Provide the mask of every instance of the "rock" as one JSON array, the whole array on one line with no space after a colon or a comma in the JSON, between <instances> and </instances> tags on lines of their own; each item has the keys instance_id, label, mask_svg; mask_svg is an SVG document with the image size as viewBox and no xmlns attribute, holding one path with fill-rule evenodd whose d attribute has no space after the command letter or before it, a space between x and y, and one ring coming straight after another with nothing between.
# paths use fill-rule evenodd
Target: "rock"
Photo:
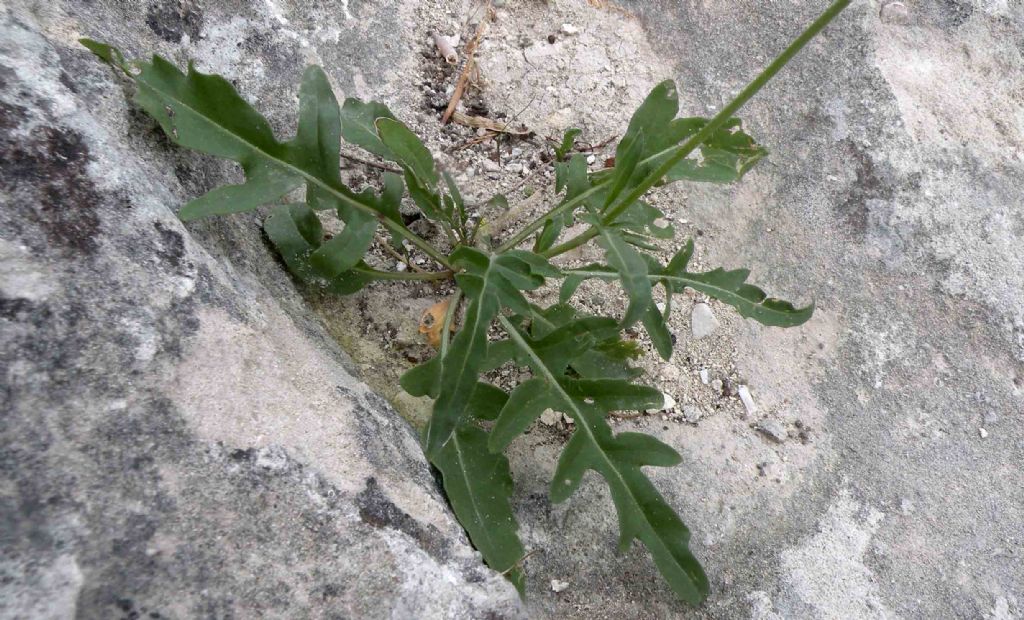
<instances>
[{"instance_id":1,"label":"rock","mask_svg":"<svg viewBox=\"0 0 1024 620\"><path fill-rule=\"evenodd\" d=\"M0 20L0 237L0 367L5 368L0 453L4 492L0 494L1 617L409 617L523 617L519 596L506 580L484 565L447 506L410 425L354 375L354 366L296 292L294 283L263 241L258 213L181 224L173 210L204 191L239 178L234 168L172 146L126 97L125 81L74 42L67 32L113 41L138 54L167 50L175 60L192 55L203 70L217 69L222 51L195 43L182 52L165 40L177 37L178 27L147 24L147 14L112 3L58 2L52 14L7 7ZM203 1L201 23L215 43L224 27L245 43L244 65L268 66L268 82L240 80L240 87L275 119L295 119L294 90L306 60L279 47L289 40L281 31L313 23L297 12L286 27L261 8L233 8ZM341 39L354 64L380 49L373 36L353 30ZM350 79L352 67L326 65L341 84ZM163 10L152 19L178 19Z\"/></svg>"},{"instance_id":2,"label":"rock","mask_svg":"<svg viewBox=\"0 0 1024 620\"><path fill-rule=\"evenodd\" d=\"M769 419L765 419L758 422L756 426L756 430L776 443L782 443L789 437L785 429L779 422Z\"/></svg>"},{"instance_id":3,"label":"rock","mask_svg":"<svg viewBox=\"0 0 1024 620\"><path fill-rule=\"evenodd\" d=\"M556 579L551 579L550 584L551 590L556 593L559 593L565 590L570 586L569 582Z\"/></svg>"},{"instance_id":4,"label":"rock","mask_svg":"<svg viewBox=\"0 0 1024 620\"><path fill-rule=\"evenodd\" d=\"M988 431L984 428L979 428L979 434L982 439L986 439L989 435Z\"/></svg>"},{"instance_id":5,"label":"rock","mask_svg":"<svg viewBox=\"0 0 1024 620\"><path fill-rule=\"evenodd\" d=\"M664 401L662 408L662 410L670 411L674 410L676 406L676 402L673 396L667 393L663 393Z\"/></svg>"},{"instance_id":6,"label":"rock","mask_svg":"<svg viewBox=\"0 0 1024 620\"><path fill-rule=\"evenodd\" d=\"M699 376L701 381L704 385L708 385L710 380L710 373L709 369L705 368L699 371Z\"/></svg>"},{"instance_id":7,"label":"rock","mask_svg":"<svg viewBox=\"0 0 1024 620\"><path fill-rule=\"evenodd\" d=\"M570 36L577 34L580 30L575 26L569 23L565 23L561 25L560 31L564 34Z\"/></svg>"},{"instance_id":8,"label":"rock","mask_svg":"<svg viewBox=\"0 0 1024 620\"><path fill-rule=\"evenodd\" d=\"M692 424L696 424L703 416L703 412L700 408L693 405L686 405L683 409L682 414L685 421Z\"/></svg>"},{"instance_id":9,"label":"rock","mask_svg":"<svg viewBox=\"0 0 1024 620\"><path fill-rule=\"evenodd\" d=\"M880 10L880 18L883 23L897 25L905 25L909 23L910 17L907 6L902 1L891 1L885 3Z\"/></svg>"},{"instance_id":10,"label":"rock","mask_svg":"<svg viewBox=\"0 0 1024 620\"><path fill-rule=\"evenodd\" d=\"M561 413L556 411L552 409L545 409L540 417L540 421L545 425L552 426L558 423L561 419Z\"/></svg>"},{"instance_id":11,"label":"rock","mask_svg":"<svg viewBox=\"0 0 1024 620\"><path fill-rule=\"evenodd\" d=\"M737 392L748 416L753 414L758 410L749 391L749 388L745 385L740 385Z\"/></svg>"},{"instance_id":12,"label":"rock","mask_svg":"<svg viewBox=\"0 0 1024 620\"><path fill-rule=\"evenodd\" d=\"M667 411L671 412L675 408L676 404L674 397L667 393L663 393L663 402L660 407L648 409L645 413L652 414L662 411Z\"/></svg>"},{"instance_id":13,"label":"rock","mask_svg":"<svg viewBox=\"0 0 1024 620\"><path fill-rule=\"evenodd\" d=\"M699 303L694 305L691 316L691 327L693 338L703 338L711 335L719 327L719 323L709 305L705 303Z\"/></svg>"},{"instance_id":14,"label":"rock","mask_svg":"<svg viewBox=\"0 0 1024 620\"><path fill-rule=\"evenodd\" d=\"M722 395L724 387L724 382L720 379L715 379L710 382L709 386L715 394Z\"/></svg>"}]
</instances>

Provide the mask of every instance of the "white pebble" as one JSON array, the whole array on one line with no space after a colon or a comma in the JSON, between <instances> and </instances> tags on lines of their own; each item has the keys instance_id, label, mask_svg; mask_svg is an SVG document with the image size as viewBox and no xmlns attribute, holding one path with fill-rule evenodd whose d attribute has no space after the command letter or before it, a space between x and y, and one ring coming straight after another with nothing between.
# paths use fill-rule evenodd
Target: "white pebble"
<instances>
[{"instance_id":1,"label":"white pebble","mask_svg":"<svg viewBox=\"0 0 1024 620\"><path fill-rule=\"evenodd\" d=\"M710 373L709 369L705 368L699 371L700 380L704 385L708 385L710 381Z\"/></svg>"},{"instance_id":2,"label":"white pebble","mask_svg":"<svg viewBox=\"0 0 1024 620\"><path fill-rule=\"evenodd\" d=\"M663 410L671 411L675 409L676 405L676 401L671 395L667 393L663 393Z\"/></svg>"},{"instance_id":3,"label":"white pebble","mask_svg":"<svg viewBox=\"0 0 1024 620\"><path fill-rule=\"evenodd\" d=\"M563 591L568 588L569 582L556 579L552 579L550 583L551 588L554 593L559 593Z\"/></svg>"},{"instance_id":4,"label":"white pebble","mask_svg":"<svg viewBox=\"0 0 1024 620\"><path fill-rule=\"evenodd\" d=\"M579 32L578 28L571 24L566 23L561 25L561 32L566 35L574 35Z\"/></svg>"},{"instance_id":5,"label":"white pebble","mask_svg":"<svg viewBox=\"0 0 1024 620\"><path fill-rule=\"evenodd\" d=\"M551 426L555 425L561 418L561 414L557 412L552 409L547 409L540 415L540 421L544 424Z\"/></svg>"},{"instance_id":6,"label":"white pebble","mask_svg":"<svg viewBox=\"0 0 1024 620\"><path fill-rule=\"evenodd\" d=\"M984 439L988 437L988 433L986 429L984 428L979 428L979 433L981 438Z\"/></svg>"},{"instance_id":7,"label":"white pebble","mask_svg":"<svg viewBox=\"0 0 1024 620\"><path fill-rule=\"evenodd\" d=\"M703 338L709 336L718 328L719 324L710 306L705 303L699 303L694 306L691 317L691 327L693 338Z\"/></svg>"},{"instance_id":8,"label":"white pebble","mask_svg":"<svg viewBox=\"0 0 1024 620\"><path fill-rule=\"evenodd\" d=\"M596 162L596 157L592 154L587 156L586 161L588 165L592 165Z\"/></svg>"},{"instance_id":9,"label":"white pebble","mask_svg":"<svg viewBox=\"0 0 1024 620\"><path fill-rule=\"evenodd\" d=\"M908 8L903 2L896 1L885 4L881 9L880 14L880 18L883 23L899 25L905 25L909 23L910 19Z\"/></svg>"},{"instance_id":10,"label":"white pebble","mask_svg":"<svg viewBox=\"0 0 1024 620\"><path fill-rule=\"evenodd\" d=\"M748 415L755 413L758 410L746 385L740 385L738 389L738 395L745 408Z\"/></svg>"}]
</instances>

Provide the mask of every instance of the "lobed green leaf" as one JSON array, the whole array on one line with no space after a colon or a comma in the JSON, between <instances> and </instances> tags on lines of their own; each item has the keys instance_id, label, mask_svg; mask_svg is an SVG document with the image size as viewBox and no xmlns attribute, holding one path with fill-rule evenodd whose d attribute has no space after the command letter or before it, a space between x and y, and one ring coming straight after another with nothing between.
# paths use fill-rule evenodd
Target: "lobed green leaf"
<instances>
[{"instance_id":1,"label":"lobed green leaf","mask_svg":"<svg viewBox=\"0 0 1024 620\"><path fill-rule=\"evenodd\" d=\"M527 357L535 376L532 392L547 391L541 403L531 401L526 414L506 404L494 427L503 429L503 435L489 443L492 449L500 448L515 429L522 428L524 420L535 414L539 406L548 403L573 418L575 429L559 460L551 488L551 501L558 502L566 500L578 486L587 470L596 470L608 483L620 522L620 547L626 547L634 539L641 540L650 551L659 569L677 595L694 604L707 597L708 581L697 560L688 549L689 531L639 468L646 465L664 466L679 463L679 458L673 449L654 438L627 432L615 437L605 419L605 412L618 405L645 406L656 397L659 405L662 397L656 390L614 381L574 381L560 377L563 371L545 361L545 355L506 318L498 317L511 339Z\"/></svg>"}]
</instances>

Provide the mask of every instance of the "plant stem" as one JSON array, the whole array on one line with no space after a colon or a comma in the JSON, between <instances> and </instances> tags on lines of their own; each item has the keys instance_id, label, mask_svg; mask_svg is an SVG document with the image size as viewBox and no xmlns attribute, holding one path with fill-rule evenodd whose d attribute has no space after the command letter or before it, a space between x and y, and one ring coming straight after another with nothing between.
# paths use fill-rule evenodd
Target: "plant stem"
<instances>
[{"instance_id":1,"label":"plant stem","mask_svg":"<svg viewBox=\"0 0 1024 620\"><path fill-rule=\"evenodd\" d=\"M452 325L462 294L462 289L457 289L451 296L442 327L441 343L439 355L443 357L447 353Z\"/></svg>"},{"instance_id":2,"label":"plant stem","mask_svg":"<svg viewBox=\"0 0 1024 620\"><path fill-rule=\"evenodd\" d=\"M542 227L547 220L569 209L573 209L581 204L588 198L600 190L604 184L609 181L605 181L599 184L569 200L564 202L550 210L533 221L522 229L511 238L499 246L495 252L500 253L508 250L516 246L534 232Z\"/></svg>"},{"instance_id":3,"label":"plant stem","mask_svg":"<svg viewBox=\"0 0 1024 620\"><path fill-rule=\"evenodd\" d=\"M851 0L836 0L813 22L778 56L728 104L701 129L683 144L648 157L644 161L660 157L665 153L675 151L638 185L606 212L603 218L605 224L611 223L631 204L637 200L667 174L674 165L686 157L707 139L761 89L812 39L849 5ZM609 182L610 178L592 189L561 205L529 225L499 249L504 250L517 244L538 228L553 214L578 205L582 199ZM593 227L576 237L546 251L541 255L550 258L579 247L598 234Z\"/></svg>"},{"instance_id":4,"label":"plant stem","mask_svg":"<svg viewBox=\"0 0 1024 620\"><path fill-rule=\"evenodd\" d=\"M452 267L446 256L423 239L401 224L383 216L371 208L370 209L378 219L388 230L397 234L411 243L440 264L450 269ZM361 205L365 211L366 207L355 201L354 200L349 202ZM341 196L340 192L334 192Z\"/></svg>"},{"instance_id":5,"label":"plant stem","mask_svg":"<svg viewBox=\"0 0 1024 620\"><path fill-rule=\"evenodd\" d=\"M415 280L424 281L450 279L454 274L449 270L437 272L393 272L383 271L367 267L353 267L352 270L369 276L375 279L386 280Z\"/></svg>"}]
</instances>

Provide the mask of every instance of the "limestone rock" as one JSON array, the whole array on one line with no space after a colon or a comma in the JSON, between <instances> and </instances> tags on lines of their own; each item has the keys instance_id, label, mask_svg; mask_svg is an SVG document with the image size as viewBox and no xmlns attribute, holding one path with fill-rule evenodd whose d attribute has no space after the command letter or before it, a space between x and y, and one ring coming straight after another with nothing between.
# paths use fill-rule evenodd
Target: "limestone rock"
<instances>
[{"instance_id":1,"label":"limestone rock","mask_svg":"<svg viewBox=\"0 0 1024 620\"><path fill-rule=\"evenodd\" d=\"M219 166L170 146L126 100L124 83L75 43L70 31L109 40L135 53L163 50L204 22L211 32L239 25L209 2L204 17L155 28L120 4L66 2L36 10L4 8L0 37L0 360L4 369L0 442L0 617L358 617L516 617L522 614L518 595L505 579L485 567L448 509L410 426L352 374L351 363L297 297L292 283L263 243L256 214L183 225L171 210L205 189L230 179ZM282 87L301 72L302 58L279 54L268 45L247 62L278 63ZM244 11L243 32L273 32L264 15ZM222 57L200 49L191 51L208 70Z\"/></svg>"}]
</instances>

